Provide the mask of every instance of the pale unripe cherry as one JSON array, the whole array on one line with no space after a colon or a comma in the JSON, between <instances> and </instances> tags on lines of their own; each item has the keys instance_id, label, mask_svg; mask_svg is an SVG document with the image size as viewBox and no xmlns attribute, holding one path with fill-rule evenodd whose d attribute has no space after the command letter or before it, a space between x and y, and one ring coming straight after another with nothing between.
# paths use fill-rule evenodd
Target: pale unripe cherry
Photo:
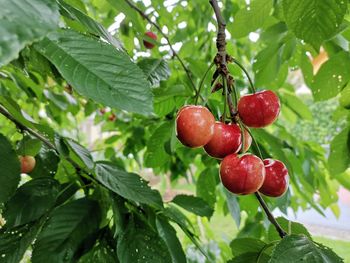
<instances>
[{"instance_id":1,"label":"pale unripe cherry","mask_svg":"<svg viewBox=\"0 0 350 263\"><path fill-rule=\"evenodd\" d=\"M21 166L21 173L25 173L27 174L33 171L35 167L36 163L35 157L27 155L25 156L19 156L19 158Z\"/></svg>"}]
</instances>

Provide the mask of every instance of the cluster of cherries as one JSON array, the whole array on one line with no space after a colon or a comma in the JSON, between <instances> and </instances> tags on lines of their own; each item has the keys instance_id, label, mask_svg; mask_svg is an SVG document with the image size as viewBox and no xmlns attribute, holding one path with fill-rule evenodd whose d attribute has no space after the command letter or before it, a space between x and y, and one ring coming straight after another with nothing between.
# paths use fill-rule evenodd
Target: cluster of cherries
<instances>
[{"instance_id":1,"label":"cluster of cherries","mask_svg":"<svg viewBox=\"0 0 350 263\"><path fill-rule=\"evenodd\" d=\"M277 197L283 195L288 188L289 178L287 167L280 161L271 159L262 160L253 154L248 154L238 155L239 152L245 153L251 145L252 139L248 131L244 129L244 144L242 150L242 135L240 127L234 123L227 124L222 122L216 122L214 116L207 108L202 106L189 105L181 108L177 115L176 122L176 126L177 136L181 143L191 148L204 147L204 150L212 157L222 160L220 166L220 175L223 185L232 193L245 195L253 193L258 191L268 196ZM245 126L255 128L262 128L273 123L277 118L280 111L280 104L278 96L273 92L269 90L265 90L257 93L242 96L238 103L238 117Z\"/></svg>"}]
</instances>

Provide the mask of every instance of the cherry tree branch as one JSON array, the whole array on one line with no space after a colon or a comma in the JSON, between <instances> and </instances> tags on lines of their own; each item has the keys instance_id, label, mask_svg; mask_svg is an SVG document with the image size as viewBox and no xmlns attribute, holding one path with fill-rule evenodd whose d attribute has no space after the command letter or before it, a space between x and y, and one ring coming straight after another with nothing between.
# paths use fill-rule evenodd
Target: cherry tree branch
<instances>
[{"instance_id":1,"label":"cherry tree branch","mask_svg":"<svg viewBox=\"0 0 350 263\"><path fill-rule=\"evenodd\" d=\"M151 20L151 18L146 14L131 1L129 0L124 0L130 7L136 11L145 19L156 28L159 33L165 38L173 54L173 56L177 58L185 72L190 82L192 87L195 92L195 96L197 96L199 91L198 91L192 78L190 69L186 66L184 62L174 49L173 46L170 41L168 36L164 33L159 25Z\"/></svg>"},{"instance_id":2,"label":"cherry tree branch","mask_svg":"<svg viewBox=\"0 0 350 263\"><path fill-rule=\"evenodd\" d=\"M226 23L223 17L217 0L209 0L209 4L210 3L214 11L216 18L218 26L218 30L216 44L218 52L217 58L220 60L218 64L221 74L227 79L229 74L227 67L227 63L226 58L227 58L226 47L226 36L225 31L226 27ZM282 238L287 235L285 231L281 227L272 214L267 205L261 196L257 191L255 195L264 211L267 216L268 220L273 224L280 236ZM228 96L228 102L231 115L233 119L237 116L232 101L231 96Z\"/></svg>"}]
</instances>

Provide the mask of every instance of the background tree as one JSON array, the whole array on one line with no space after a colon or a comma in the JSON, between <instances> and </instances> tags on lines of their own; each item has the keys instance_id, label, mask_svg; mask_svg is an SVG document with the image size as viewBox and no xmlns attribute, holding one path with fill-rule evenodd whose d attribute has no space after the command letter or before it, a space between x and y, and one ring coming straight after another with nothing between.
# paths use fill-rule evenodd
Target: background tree
<instances>
[{"instance_id":1,"label":"background tree","mask_svg":"<svg viewBox=\"0 0 350 263\"><path fill-rule=\"evenodd\" d=\"M25 253L31 253L31 262L282 262L288 262L292 259L302 259L307 262L343 262L333 251L314 241L304 226L280 217L276 220L288 235L281 239L270 221L275 221L267 209L278 209L286 215L288 209L314 209L322 215L327 207L339 216L337 191L340 185L350 190L349 169L350 45L349 2L342 0L309 1L291 0L218 1L183 1L79 0L0 0L0 207L1 211L0 262L19 262ZM258 146L263 157L281 160L289 169L290 185L286 194L279 198L239 196L229 193L220 183L217 160L211 158L201 149L189 150L176 139L174 123L177 112L183 105L198 103L209 107L217 120L223 115L225 101L221 92L211 93L215 70L213 61L218 51L216 44L217 33L225 27L222 21L226 21L226 52L239 64L229 63L228 67L240 96L249 92L249 80L246 74L251 75L257 90L270 89L278 94L282 104L280 117L271 127L250 130L257 142L249 150L258 156ZM225 240L212 234L210 218L230 213L239 230L237 236ZM35 167L31 171L20 166L19 156L35 156Z\"/></svg>"}]
</instances>

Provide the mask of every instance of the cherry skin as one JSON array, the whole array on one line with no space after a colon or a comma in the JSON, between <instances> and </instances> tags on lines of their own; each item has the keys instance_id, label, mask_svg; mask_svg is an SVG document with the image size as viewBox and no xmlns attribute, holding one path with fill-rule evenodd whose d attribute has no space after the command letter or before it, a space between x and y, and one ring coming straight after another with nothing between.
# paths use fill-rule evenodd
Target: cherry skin
<instances>
[{"instance_id":1,"label":"cherry skin","mask_svg":"<svg viewBox=\"0 0 350 263\"><path fill-rule=\"evenodd\" d=\"M176 122L176 134L181 143L189 147L193 148L200 147L206 145L210 141L214 134L215 119L211 112L205 107L201 106L189 105L181 108L177 115Z\"/></svg>"},{"instance_id":2,"label":"cherry skin","mask_svg":"<svg viewBox=\"0 0 350 263\"><path fill-rule=\"evenodd\" d=\"M286 167L281 161L277 160L270 159L266 159L262 162L264 162L266 174L264 182L262 186L259 191L263 194L267 196L275 197L279 197L285 193L288 187L289 182L289 178L288 171Z\"/></svg>"},{"instance_id":3,"label":"cherry skin","mask_svg":"<svg viewBox=\"0 0 350 263\"><path fill-rule=\"evenodd\" d=\"M245 128L244 133L244 144L243 153L245 153L250 147L252 142L252 138L247 130Z\"/></svg>"},{"instance_id":4,"label":"cherry skin","mask_svg":"<svg viewBox=\"0 0 350 263\"><path fill-rule=\"evenodd\" d=\"M258 92L254 94L249 94L242 97L241 98L238 103L238 112L241 119L243 123L249 127L260 128L265 127L273 123L277 118L279 114L280 110L280 102L278 97L275 93L270 90L263 90L265 91Z\"/></svg>"},{"instance_id":5,"label":"cherry skin","mask_svg":"<svg viewBox=\"0 0 350 263\"><path fill-rule=\"evenodd\" d=\"M240 157L236 154L231 154L224 158L220 165L220 174L221 180L224 186L231 192L235 194L239 194L244 195L253 193L259 190L262 185L264 181L265 175L265 171L264 164L262 160L256 156L251 154L246 154Z\"/></svg>"},{"instance_id":6,"label":"cherry skin","mask_svg":"<svg viewBox=\"0 0 350 263\"><path fill-rule=\"evenodd\" d=\"M33 171L34 168L36 164L36 161L34 157L32 156L27 155L25 156L19 156L19 158L21 166L21 173L25 173L27 174Z\"/></svg>"},{"instance_id":7,"label":"cherry skin","mask_svg":"<svg viewBox=\"0 0 350 263\"><path fill-rule=\"evenodd\" d=\"M143 40L143 42L144 46L148 49L153 49L155 45L152 43L146 40ZM155 40L157 40L157 38L156 34L155 34L152 32L149 31L145 33L145 35Z\"/></svg>"},{"instance_id":8,"label":"cherry skin","mask_svg":"<svg viewBox=\"0 0 350 263\"><path fill-rule=\"evenodd\" d=\"M205 151L211 156L215 158L221 159L228 155L233 153L237 153L241 147L241 130L237 124L227 124L220 122L216 122L214 126L214 134L210 141L204 146Z\"/></svg>"}]
</instances>

